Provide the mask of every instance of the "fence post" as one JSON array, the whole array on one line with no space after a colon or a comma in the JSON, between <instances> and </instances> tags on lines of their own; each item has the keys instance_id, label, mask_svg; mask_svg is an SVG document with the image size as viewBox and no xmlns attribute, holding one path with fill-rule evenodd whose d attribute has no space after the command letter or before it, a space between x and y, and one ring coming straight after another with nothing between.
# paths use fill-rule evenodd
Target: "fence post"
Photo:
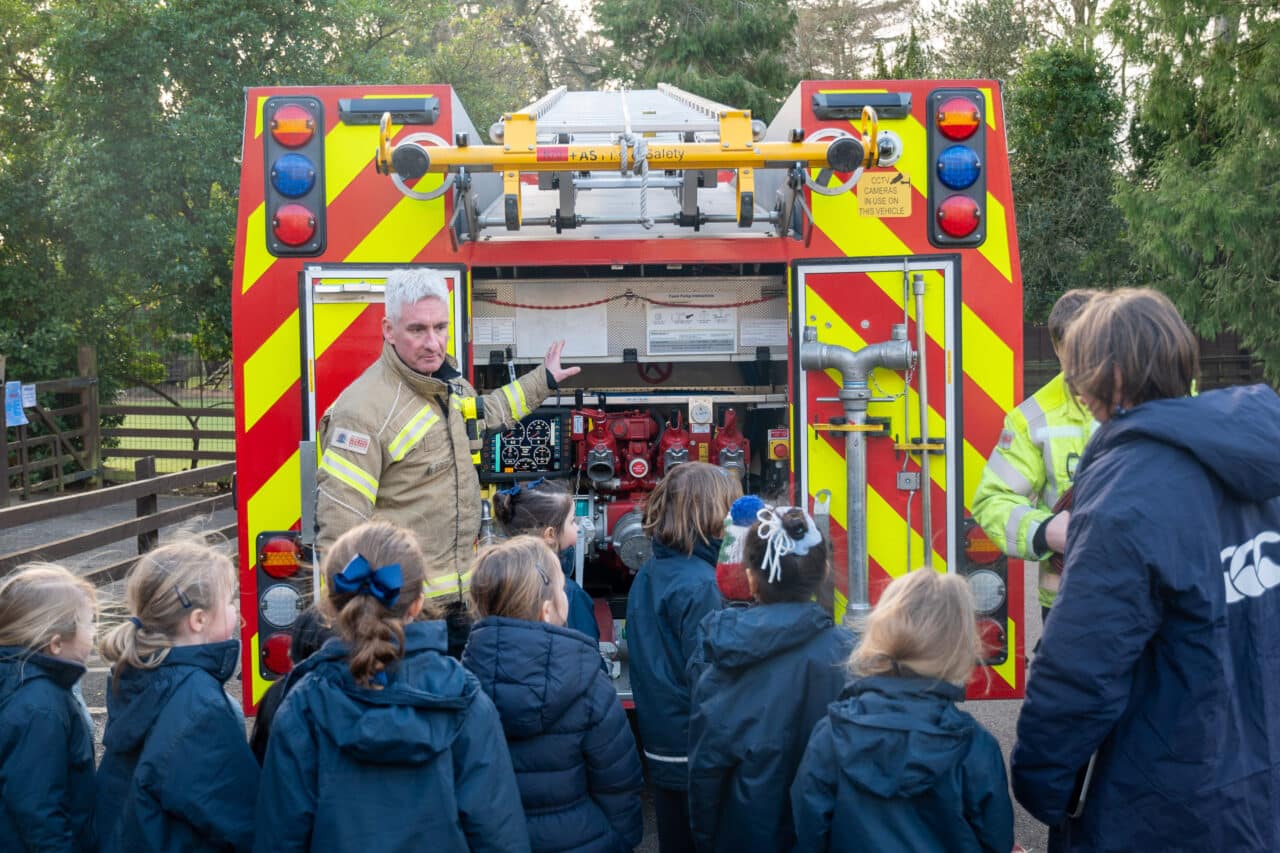
<instances>
[{"instance_id":1,"label":"fence post","mask_svg":"<svg viewBox=\"0 0 1280 853\"><path fill-rule=\"evenodd\" d=\"M0 509L8 507L10 495L9 488L8 451L7 430L7 420L4 408L0 405ZM4 388L6 356L0 354L0 389Z\"/></svg>"},{"instance_id":2,"label":"fence post","mask_svg":"<svg viewBox=\"0 0 1280 853\"><path fill-rule=\"evenodd\" d=\"M82 425L84 433L83 444L88 468L94 472L94 477L88 481L88 487L93 488L103 485L103 473L100 450L101 430L99 404L99 388L97 380L96 350L92 346L82 345L78 351L78 376L94 379L93 385L81 391Z\"/></svg>"},{"instance_id":3,"label":"fence post","mask_svg":"<svg viewBox=\"0 0 1280 853\"><path fill-rule=\"evenodd\" d=\"M158 493L153 493L137 498L135 517L141 518L154 514L158 511ZM155 474L155 457L144 457L136 461L134 468L136 481L154 478ZM158 546L159 530L140 533L137 538L138 555L142 555Z\"/></svg>"}]
</instances>

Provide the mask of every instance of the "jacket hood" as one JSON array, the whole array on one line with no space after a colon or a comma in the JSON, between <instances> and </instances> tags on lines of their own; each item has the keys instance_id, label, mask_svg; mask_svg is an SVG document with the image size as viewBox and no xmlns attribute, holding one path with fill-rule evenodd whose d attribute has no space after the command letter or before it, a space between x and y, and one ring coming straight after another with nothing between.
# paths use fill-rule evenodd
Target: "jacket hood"
<instances>
[{"instance_id":1,"label":"jacket hood","mask_svg":"<svg viewBox=\"0 0 1280 853\"><path fill-rule=\"evenodd\" d=\"M850 784L883 798L915 796L930 790L943 775L963 759L969 748L974 721L953 705L964 697L964 689L928 678L875 676L858 679L848 687L841 701L830 706L829 713L839 766Z\"/></svg>"},{"instance_id":2,"label":"jacket hood","mask_svg":"<svg viewBox=\"0 0 1280 853\"><path fill-rule=\"evenodd\" d=\"M83 665L52 656L32 652L26 647L0 647L0 703L24 684L35 680L44 679L64 689L70 689L85 674L86 669Z\"/></svg>"},{"instance_id":3,"label":"jacket hood","mask_svg":"<svg viewBox=\"0 0 1280 853\"><path fill-rule=\"evenodd\" d=\"M1183 449L1216 475L1226 489L1243 501L1256 503L1280 496L1280 455L1274 451L1280 446L1280 397L1265 384L1208 391L1198 396L1150 401L1128 410L1122 410L1100 428L1095 440L1097 445L1094 455L1130 440L1146 438Z\"/></svg>"},{"instance_id":4,"label":"jacket hood","mask_svg":"<svg viewBox=\"0 0 1280 853\"><path fill-rule=\"evenodd\" d=\"M667 559L675 557L695 557L709 564L714 567L718 561L722 540L718 538L705 542L699 540L695 542L692 555L687 554L655 540L651 540L652 544L652 555L654 559Z\"/></svg>"},{"instance_id":5,"label":"jacket hood","mask_svg":"<svg viewBox=\"0 0 1280 853\"><path fill-rule=\"evenodd\" d=\"M405 656L388 671L387 685L379 689L363 687L352 676L347 662L349 647L339 639L332 639L298 667L299 676L310 675L294 688L305 691L307 680L316 679L322 692L317 700L308 702L307 710L317 728L327 733L342 751L363 762L404 765L425 763L450 746L462 728L466 710L479 688L456 661L446 657L447 639L445 622L433 621L405 625Z\"/></svg>"},{"instance_id":6,"label":"jacket hood","mask_svg":"<svg viewBox=\"0 0 1280 853\"><path fill-rule=\"evenodd\" d=\"M745 609L736 608L711 612L701 624L703 653L707 662L713 665L730 669L749 667L794 647L801 646L823 631L834 626L833 619L814 602L761 604Z\"/></svg>"},{"instance_id":7,"label":"jacket hood","mask_svg":"<svg viewBox=\"0 0 1280 853\"><path fill-rule=\"evenodd\" d=\"M602 671L598 646L587 636L571 629L538 622L492 616L483 618L473 626L463 658L465 664L477 677L498 708L506 734L510 737L528 738L545 732L586 694Z\"/></svg>"},{"instance_id":8,"label":"jacket hood","mask_svg":"<svg viewBox=\"0 0 1280 853\"><path fill-rule=\"evenodd\" d=\"M223 642L171 648L163 661L153 669L137 669L123 665L111 680L107 693L109 728L104 738L112 749L131 751L141 745L173 694L188 677L200 671L207 672L222 685L234 674L238 660L240 645L236 639Z\"/></svg>"}]
</instances>

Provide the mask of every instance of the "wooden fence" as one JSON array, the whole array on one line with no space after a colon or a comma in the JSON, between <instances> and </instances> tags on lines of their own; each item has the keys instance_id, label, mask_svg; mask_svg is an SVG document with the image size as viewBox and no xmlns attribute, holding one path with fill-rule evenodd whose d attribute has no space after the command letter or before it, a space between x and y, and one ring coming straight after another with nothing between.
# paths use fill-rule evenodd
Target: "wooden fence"
<instances>
[{"instance_id":1,"label":"wooden fence","mask_svg":"<svg viewBox=\"0 0 1280 853\"><path fill-rule=\"evenodd\" d=\"M101 481L102 474L100 447L100 417L95 353L91 347L80 347L78 377L34 382L37 404L25 410L29 424L9 427L4 409L0 406L0 508L7 507L10 501L11 479L16 480L16 491L24 498L47 491L63 492L68 485L86 480L91 486ZM0 355L0 386L5 378L4 359ZM50 397L55 401L52 406L43 405ZM15 432L15 439L9 440L10 428Z\"/></svg>"},{"instance_id":2,"label":"wooden fence","mask_svg":"<svg viewBox=\"0 0 1280 853\"><path fill-rule=\"evenodd\" d=\"M26 524L65 518L89 511L129 501L134 501L133 518L45 543L0 554L0 576L4 576L21 564L36 560L60 560L129 539L136 539L137 553L81 573L92 582L102 584L122 578L141 555L157 546L160 529L232 507L234 502L232 490L163 510L158 509L159 496L180 489L229 479L234 476L235 466L232 462L154 477L155 459L145 457L135 464L136 482L64 497L35 502L0 510L0 532ZM234 540L236 534L236 523L203 533Z\"/></svg>"},{"instance_id":3,"label":"wooden fence","mask_svg":"<svg viewBox=\"0 0 1280 853\"><path fill-rule=\"evenodd\" d=\"M141 416L150 419L181 418L188 422L189 427L180 428L164 427L110 427L100 430L103 439L139 438L153 440L177 440L191 442L191 448L143 448L103 447L103 456L137 458L146 457L190 460L192 469L201 461L235 461L235 450L200 449L203 440L235 441L235 429L211 429L200 426L200 418L234 419L234 412L228 408L148 405L112 405L101 407L102 417L122 416Z\"/></svg>"}]
</instances>

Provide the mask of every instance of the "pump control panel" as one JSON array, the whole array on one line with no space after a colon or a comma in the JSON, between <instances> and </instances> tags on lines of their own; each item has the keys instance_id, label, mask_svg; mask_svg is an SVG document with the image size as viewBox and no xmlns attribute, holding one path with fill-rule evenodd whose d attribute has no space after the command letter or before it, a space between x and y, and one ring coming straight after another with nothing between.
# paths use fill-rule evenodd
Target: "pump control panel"
<instances>
[{"instance_id":1,"label":"pump control panel","mask_svg":"<svg viewBox=\"0 0 1280 853\"><path fill-rule=\"evenodd\" d=\"M546 476L566 475L570 473L572 462L572 446L565 440L570 430L569 409L541 407L506 431L491 434L487 436L482 450L480 476L482 482L501 483Z\"/></svg>"}]
</instances>

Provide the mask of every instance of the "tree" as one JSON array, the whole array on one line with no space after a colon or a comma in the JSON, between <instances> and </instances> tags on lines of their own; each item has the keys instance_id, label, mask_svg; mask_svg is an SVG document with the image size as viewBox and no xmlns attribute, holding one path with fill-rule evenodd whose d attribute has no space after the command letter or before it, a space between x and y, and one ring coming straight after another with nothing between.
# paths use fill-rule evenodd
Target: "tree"
<instances>
[{"instance_id":1,"label":"tree","mask_svg":"<svg viewBox=\"0 0 1280 853\"><path fill-rule=\"evenodd\" d=\"M663 81L729 106L750 109L754 117L769 121L796 81L786 62L797 17L787 0L594 0L594 16L611 47L602 58L604 77L629 86L648 89Z\"/></svg>"},{"instance_id":2,"label":"tree","mask_svg":"<svg viewBox=\"0 0 1280 853\"><path fill-rule=\"evenodd\" d=\"M1043 6L1023 0L943 0L927 18L927 31L941 34L936 64L938 72L944 76L959 78L989 78L1008 81L1018 67L1023 53L1041 40L1045 32L1045 11Z\"/></svg>"},{"instance_id":3,"label":"tree","mask_svg":"<svg viewBox=\"0 0 1280 853\"><path fill-rule=\"evenodd\" d=\"M875 55L875 77L882 79L917 79L931 76L932 58L928 47L917 35L915 24L910 25L908 37L904 40L898 40L894 45L892 61L887 61L881 44L877 44Z\"/></svg>"},{"instance_id":4,"label":"tree","mask_svg":"<svg viewBox=\"0 0 1280 853\"><path fill-rule=\"evenodd\" d=\"M1276 130L1280 122L1280 21L1271 2L1224 3L1219 0L1193 0L1181 5L1152 0L1129 0L1110 9L1106 21L1129 58L1152 69L1134 121L1135 164L1117 195L1145 278L1168 293L1199 333L1212 337L1225 326L1239 333L1242 343L1262 359L1268 379L1280 382L1280 252L1280 145Z\"/></svg>"},{"instance_id":5,"label":"tree","mask_svg":"<svg viewBox=\"0 0 1280 853\"><path fill-rule=\"evenodd\" d=\"M906 22L911 6L910 0L802 0L793 4L797 15L792 64L797 77L801 79L860 79L873 69L876 56L885 38L885 32Z\"/></svg>"},{"instance_id":6,"label":"tree","mask_svg":"<svg viewBox=\"0 0 1280 853\"><path fill-rule=\"evenodd\" d=\"M1110 287L1130 283L1130 262L1124 240L1125 222L1112 198L1122 106L1114 91L1110 71L1092 49L1063 42L1028 53L1009 87L1006 118L1024 288L1025 316L1043 323L1057 297L1066 290L1078 287Z\"/></svg>"}]
</instances>

